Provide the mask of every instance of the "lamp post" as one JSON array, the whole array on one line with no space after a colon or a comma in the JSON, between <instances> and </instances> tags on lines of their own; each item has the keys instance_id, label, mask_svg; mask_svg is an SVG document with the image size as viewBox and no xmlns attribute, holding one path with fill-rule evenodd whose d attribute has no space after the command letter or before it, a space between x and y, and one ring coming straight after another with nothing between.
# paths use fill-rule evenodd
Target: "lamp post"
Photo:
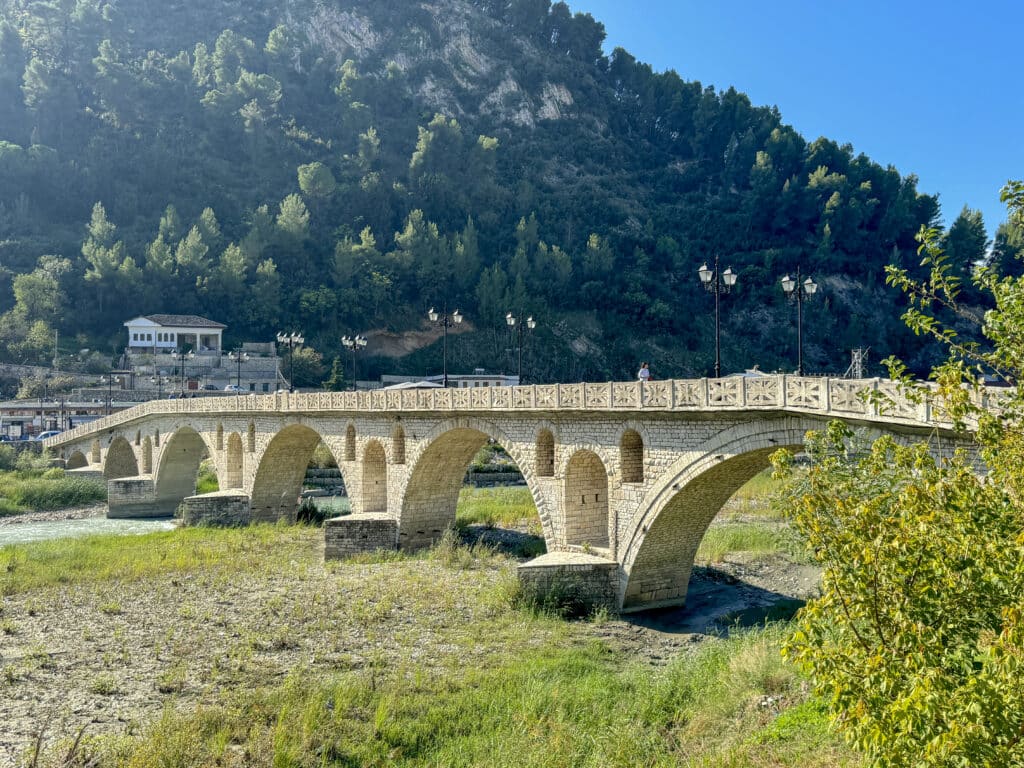
<instances>
[{"instance_id":1,"label":"lamp post","mask_svg":"<svg viewBox=\"0 0 1024 768\"><path fill-rule=\"evenodd\" d=\"M443 315L439 315L433 306L428 310L428 317L430 321L439 325L443 328L443 387L448 388L447 357L447 336L448 328L454 325L459 324L463 321L463 317L457 309L449 315L447 311L447 306L445 303Z\"/></svg>"},{"instance_id":2,"label":"lamp post","mask_svg":"<svg viewBox=\"0 0 1024 768\"><path fill-rule=\"evenodd\" d=\"M304 343L304 337L299 333L294 332L289 334L280 331L276 337L279 344L287 345L289 352L289 386L288 390L290 393L294 391L294 385L293 374L294 368L293 363L294 349Z\"/></svg>"},{"instance_id":3,"label":"lamp post","mask_svg":"<svg viewBox=\"0 0 1024 768\"><path fill-rule=\"evenodd\" d=\"M356 353L367 346L368 340L363 336L358 334L352 337L346 336L341 337L343 346L351 351L352 355L352 374L353 378L352 389L355 392L357 388L356 381Z\"/></svg>"},{"instance_id":4,"label":"lamp post","mask_svg":"<svg viewBox=\"0 0 1024 768\"><path fill-rule=\"evenodd\" d=\"M517 333L518 337L518 384L523 385L523 359L524 325L527 330L533 331L536 327L536 322L532 316L528 316L524 322L520 322L520 318L515 317L512 312L508 312L505 317L507 325Z\"/></svg>"},{"instance_id":5,"label":"lamp post","mask_svg":"<svg viewBox=\"0 0 1024 768\"><path fill-rule=\"evenodd\" d=\"M727 267L723 274L719 269L719 257L716 253L714 260L714 269L709 268L706 262L698 271L698 276L706 290L714 294L715 298L715 355L714 374L715 378L721 378L720 320L720 298L722 294L728 294L737 281L737 274Z\"/></svg>"},{"instance_id":6,"label":"lamp post","mask_svg":"<svg viewBox=\"0 0 1024 768\"><path fill-rule=\"evenodd\" d=\"M788 273L781 281L784 292L789 300L797 304L798 345L798 360L797 375L803 376L804 372L802 354L802 306L805 298L809 298L815 294L818 287L809 276L801 282L800 266L797 266L795 281Z\"/></svg>"},{"instance_id":7,"label":"lamp post","mask_svg":"<svg viewBox=\"0 0 1024 768\"><path fill-rule=\"evenodd\" d=\"M162 385L167 379L160 375L158 375L150 378L151 383L156 383L158 387L158 400L162 400Z\"/></svg>"},{"instance_id":8,"label":"lamp post","mask_svg":"<svg viewBox=\"0 0 1024 768\"><path fill-rule=\"evenodd\" d=\"M108 374L108 375L100 378L100 383L106 383L108 390L107 405L106 410L108 417L112 412L112 386L114 377Z\"/></svg>"},{"instance_id":9,"label":"lamp post","mask_svg":"<svg viewBox=\"0 0 1024 768\"><path fill-rule=\"evenodd\" d=\"M179 348L174 351L174 356L176 356L179 362L180 370L180 397L185 397L186 379L185 360L194 358L194 353L190 351L186 352L184 348Z\"/></svg>"},{"instance_id":10,"label":"lamp post","mask_svg":"<svg viewBox=\"0 0 1024 768\"><path fill-rule=\"evenodd\" d=\"M236 386L238 390L241 390L240 383L240 371L242 362L248 360L249 358L248 354L244 352L240 347L232 352L229 352L228 356L230 360L235 361L237 365L236 374Z\"/></svg>"}]
</instances>

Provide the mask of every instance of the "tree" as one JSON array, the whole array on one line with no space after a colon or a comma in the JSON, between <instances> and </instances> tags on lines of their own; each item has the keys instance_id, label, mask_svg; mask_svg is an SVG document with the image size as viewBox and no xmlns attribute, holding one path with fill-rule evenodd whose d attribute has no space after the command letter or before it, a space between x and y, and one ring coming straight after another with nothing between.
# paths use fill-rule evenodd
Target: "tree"
<instances>
[{"instance_id":1,"label":"tree","mask_svg":"<svg viewBox=\"0 0 1024 768\"><path fill-rule=\"evenodd\" d=\"M310 346L296 348L289 353L290 359L285 363L293 378L292 385L298 387L315 387L319 386L323 378L324 371L322 363L322 355Z\"/></svg>"},{"instance_id":2,"label":"tree","mask_svg":"<svg viewBox=\"0 0 1024 768\"><path fill-rule=\"evenodd\" d=\"M332 391L342 391L346 389L346 383L343 365L340 358L336 356L333 359L330 375L328 379L322 382L322 386L325 390Z\"/></svg>"},{"instance_id":3,"label":"tree","mask_svg":"<svg viewBox=\"0 0 1024 768\"><path fill-rule=\"evenodd\" d=\"M945 343L950 356L933 374L938 386L934 394L915 385L895 359L888 363L911 395L932 397L957 426L976 421L975 439L988 476L979 475L966 451L938 463L927 442L903 447L889 436L869 445L840 423L808 438L809 469L795 472L791 455L782 452L774 460L780 475L790 480L782 499L824 570L821 597L802 611L785 652L810 671L816 689L849 741L866 752L873 766L1009 766L1024 762L1024 691L1019 684L1024 666L1024 472L1024 279L983 272L974 281L995 303L983 322L990 348L964 342L934 315L933 306L958 311L956 267L942 251L939 231L923 229L921 252L930 275L918 282L897 266L889 269L889 281L907 291L912 304L903 317L911 328ZM1012 381L997 410L982 410L973 394L978 371L997 372ZM1016 219L1024 208L1024 185L1003 190Z\"/></svg>"}]
</instances>

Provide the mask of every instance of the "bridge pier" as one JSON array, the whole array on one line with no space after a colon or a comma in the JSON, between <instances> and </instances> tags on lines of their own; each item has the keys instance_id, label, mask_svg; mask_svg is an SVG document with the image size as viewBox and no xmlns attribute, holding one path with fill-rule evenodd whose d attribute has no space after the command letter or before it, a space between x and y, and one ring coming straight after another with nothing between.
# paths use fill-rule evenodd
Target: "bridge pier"
<instances>
[{"instance_id":1,"label":"bridge pier","mask_svg":"<svg viewBox=\"0 0 1024 768\"><path fill-rule=\"evenodd\" d=\"M108 494L108 518L152 518L173 516L176 507L158 503L155 492L154 482L151 476L135 476L109 480L107 484Z\"/></svg>"},{"instance_id":2,"label":"bridge pier","mask_svg":"<svg viewBox=\"0 0 1024 768\"><path fill-rule=\"evenodd\" d=\"M588 610L603 608L616 613L619 609L619 596L620 566L616 561L580 552L552 552L518 566L517 573L521 586L540 601L550 600L560 605Z\"/></svg>"},{"instance_id":3,"label":"bridge pier","mask_svg":"<svg viewBox=\"0 0 1024 768\"><path fill-rule=\"evenodd\" d=\"M206 525L224 527L246 526L252 522L250 496L238 490L228 490L196 495L185 498L182 502L182 524L186 526Z\"/></svg>"},{"instance_id":4,"label":"bridge pier","mask_svg":"<svg viewBox=\"0 0 1024 768\"><path fill-rule=\"evenodd\" d=\"M342 559L355 555L383 550L392 551L398 549L398 522L384 513L371 513L352 515L330 519L324 522L325 542L325 560Z\"/></svg>"}]
</instances>

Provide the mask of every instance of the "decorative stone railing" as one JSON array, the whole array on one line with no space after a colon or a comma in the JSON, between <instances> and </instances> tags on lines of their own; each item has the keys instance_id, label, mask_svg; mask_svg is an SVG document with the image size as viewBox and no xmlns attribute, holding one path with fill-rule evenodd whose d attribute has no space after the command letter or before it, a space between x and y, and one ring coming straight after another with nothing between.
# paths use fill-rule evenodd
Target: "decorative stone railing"
<instances>
[{"instance_id":1,"label":"decorative stone railing","mask_svg":"<svg viewBox=\"0 0 1024 768\"><path fill-rule=\"evenodd\" d=\"M45 441L46 447L55 447L152 415L236 413L382 412L575 411L654 411L659 412L781 410L920 426L950 427L940 408L927 397L916 403L905 396L897 382L880 379L857 380L783 375L710 379L561 384L496 387L300 393L279 392L268 395L241 395L234 397L205 397L152 401L83 425Z\"/></svg>"}]
</instances>

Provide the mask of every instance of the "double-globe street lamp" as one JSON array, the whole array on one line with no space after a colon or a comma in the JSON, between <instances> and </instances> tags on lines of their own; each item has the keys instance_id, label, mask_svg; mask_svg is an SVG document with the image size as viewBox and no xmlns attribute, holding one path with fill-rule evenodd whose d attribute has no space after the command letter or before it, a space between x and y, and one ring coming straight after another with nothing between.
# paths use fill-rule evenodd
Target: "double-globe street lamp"
<instances>
[{"instance_id":1,"label":"double-globe street lamp","mask_svg":"<svg viewBox=\"0 0 1024 768\"><path fill-rule=\"evenodd\" d=\"M243 361L248 361L249 355L240 348L238 348L228 353L228 358L236 363L236 389L241 391L240 378L241 365Z\"/></svg>"},{"instance_id":2,"label":"double-globe street lamp","mask_svg":"<svg viewBox=\"0 0 1024 768\"><path fill-rule=\"evenodd\" d=\"M356 353L367 346L368 340L363 336L358 334L351 337L346 335L342 337L342 342L343 346L351 351L352 355L352 390L356 391L357 387L356 358Z\"/></svg>"},{"instance_id":3,"label":"double-globe street lamp","mask_svg":"<svg viewBox=\"0 0 1024 768\"><path fill-rule=\"evenodd\" d=\"M112 412L112 387L115 377L111 374L100 378L100 384L107 384L108 394L106 405L106 412L109 416Z\"/></svg>"},{"instance_id":4,"label":"double-globe street lamp","mask_svg":"<svg viewBox=\"0 0 1024 768\"><path fill-rule=\"evenodd\" d=\"M163 384L169 382L170 379L161 375L157 375L150 378L150 382L157 384L158 390L158 400L162 400L163 396L162 391Z\"/></svg>"},{"instance_id":5,"label":"double-globe street lamp","mask_svg":"<svg viewBox=\"0 0 1024 768\"><path fill-rule=\"evenodd\" d=\"M804 300L814 296L818 287L809 276L801 282L801 273L798 265L795 279L787 274L781 281L782 288L788 299L797 305L798 355L797 375L803 376L804 372L802 353L802 308Z\"/></svg>"},{"instance_id":6,"label":"double-globe street lamp","mask_svg":"<svg viewBox=\"0 0 1024 768\"><path fill-rule=\"evenodd\" d=\"M191 351L186 352L185 348L177 348L172 354L178 359L180 368L180 397L185 398L186 382L186 374L185 361L194 359L194 353Z\"/></svg>"},{"instance_id":7,"label":"double-globe street lamp","mask_svg":"<svg viewBox=\"0 0 1024 768\"><path fill-rule=\"evenodd\" d=\"M709 268L706 262L698 271L698 276L705 289L714 294L715 298L715 355L714 374L715 378L720 378L721 372L720 325L720 298L722 294L728 294L737 281L737 274L727 267L723 274L719 269L719 257L716 253L714 260L714 269Z\"/></svg>"},{"instance_id":8,"label":"double-globe street lamp","mask_svg":"<svg viewBox=\"0 0 1024 768\"><path fill-rule=\"evenodd\" d=\"M289 350L289 374L288 378L289 382L288 392L294 392L294 384L293 375L294 369L293 361L294 355L294 349L304 343L304 337L299 333L294 332L289 334L283 332L279 332L276 337L279 344L286 345Z\"/></svg>"},{"instance_id":9,"label":"double-globe street lamp","mask_svg":"<svg viewBox=\"0 0 1024 768\"><path fill-rule=\"evenodd\" d=\"M446 303L443 314L439 314L432 306L428 312L428 317L431 322L440 325L443 329L443 387L448 388L447 357L447 338L448 328L462 323L463 317L457 309L449 316Z\"/></svg>"},{"instance_id":10,"label":"double-globe street lamp","mask_svg":"<svg viewBox=\"0 0 1024 768\"><path fill-rule=\"evenodd\" d=\"M512 312L508 312L505 317L507 325L518 334L518 384L523 385L523 359L524 327L532 332L536 327L536 322L532 316L528 316L523 323Z\"/></svg>"}]
</instances>

